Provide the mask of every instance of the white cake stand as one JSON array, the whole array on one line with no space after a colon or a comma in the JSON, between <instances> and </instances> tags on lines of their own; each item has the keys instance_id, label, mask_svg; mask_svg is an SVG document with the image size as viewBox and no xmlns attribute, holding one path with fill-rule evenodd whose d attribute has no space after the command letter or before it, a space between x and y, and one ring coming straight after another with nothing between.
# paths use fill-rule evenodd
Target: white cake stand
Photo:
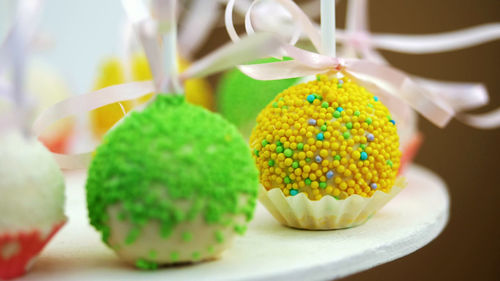
<instances>
[{"instance_id":1,"label":"white cake stand","mask_svg":"<svg viewBox=\"0 0 500 281\"><path fill-rule=\"evenodd\" d=\"M282 226L260 205L246 235L236 239L233 247L225 253L221 259L215 261L185 266L165 268L155 271L142 271L134 269L123 263L100 241L100 236L88 223L84 194L85 174L72 172L66 174L67 184L67 211L69 222L46 248L31 271L20 280L52 281L57 280L73 281L86 280L229 280L331 280L356 273L407 255L424 246L436 237L443 229L447 222L449 209L449 198L445 185L441 179L431 172L421 167L411 166L407 172L408 187L364 225L350 229L331 231L309 231L292 229Z\"/></svg>"}]
</instances>

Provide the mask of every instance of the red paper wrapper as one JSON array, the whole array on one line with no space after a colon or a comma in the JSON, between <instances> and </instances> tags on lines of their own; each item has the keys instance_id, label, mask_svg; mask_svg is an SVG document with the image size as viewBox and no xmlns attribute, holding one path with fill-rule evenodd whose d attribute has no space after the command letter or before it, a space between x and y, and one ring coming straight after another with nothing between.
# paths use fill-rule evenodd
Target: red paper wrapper
<instances>
[{"instance_id":1,"label":"red paper wrapper","mask_svg":"<svg viewBox=\"0 0 500 281\"><path fill-rule=\"evenodd\" d=\"M0 234L0 279L7 280L18 277L24 274L29 268L33 264L33 260L50 240L62 227L67 221L63 221L53 226L50 233L44 239L39 229L35 229L30 231ZM5 257L6 254L9 257Z\"/></svg>"},{"instance_id":2,"label":"red paper wrapper","mask_svg":"<svg viewBox=\"0 0 500 281\"><path fill-rule=\"evenodd\" d=\"M403 149L401 158L400 163L400 167L398 173L398 174L402 174L407 166L411 163L419 150L423 140L423 135L420 133L416 133L413 137L405 146Z\"/></svg>"}]
</instances>

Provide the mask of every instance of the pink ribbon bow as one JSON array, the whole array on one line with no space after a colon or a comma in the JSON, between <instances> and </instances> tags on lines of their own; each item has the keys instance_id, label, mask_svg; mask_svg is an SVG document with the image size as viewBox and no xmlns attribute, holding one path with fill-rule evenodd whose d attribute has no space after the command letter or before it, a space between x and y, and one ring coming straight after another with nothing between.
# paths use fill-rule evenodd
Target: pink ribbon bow
<instances>
[{"instance_id":1,"label":"pink ribbon bow","mask_svg":"<svg viewBox=\"0 0 500 281\"><path fill-rule=\"evenodd\" d=\"M384 103L397 104L406 103L436 125L443 128L455 114L455 110L442 100L436 98L428 91L416 83L405 73L392 67L364 60L335 58L297 48L291 45L287 45L282 48L285 54L295 60L262 64L238 66L241 71L252 78L260 80L273 80L306 76L324 73L339 72L353 77L364 87L381 96ZM322 50L321 41L321 36L314 25L307 16L292 0L276 0L290 12L301 28L309 38L317 50ZM226 10L226 15L232 13L232 6L236 0L230 0ZM229 34L234 30L230 22L226 22Z\"/></svg>"},{"instance_id":2,"label":"pink ribbon bow","mask_svg":"<svg viewBox=\"0 0 500 281\"><path fill-rule=\"evenodd\" d=\"M414 35L372 34L368 31L367 10L367 0L349 0L346 24L346 30L336 30L337 40L344 44L342 57L360 57L376 64L385 65L390 65L374 48L378 48L406 53L423 53L440 52L458 49L480 44L500 38L500 24L496 23L482 25L477 27L442 34L424 35ZM426 97L447 110L452 110L451 115L464 123L477 128L496 128L500 126L500 108L489 113L483 114L465 114L460 111L473 109L488 103L488 94L486 88L481 83L465 83L437 81L414 76L408 76L421 88L420 92L426 92ZM301 27L305 35L309 37L316 49L321 50L320 36L314 23L310 22L304 14L291 0L275 0L284 7ZM252 8L260 1L255 0L247 11L245 25L248 34L253 33L252 21L258 22L253 14ZM226 15L226 25L231 38L237 37L231 22ZM225 13L230 15L232 6L228 5ZM297 29L299 34L295 33L292 37L299 37L301 30ZM415 103L408 104L422 113L422 111L415 107ZM391 111L398 110L398 107L390 107Z\"/></svg>"}]
</instances>

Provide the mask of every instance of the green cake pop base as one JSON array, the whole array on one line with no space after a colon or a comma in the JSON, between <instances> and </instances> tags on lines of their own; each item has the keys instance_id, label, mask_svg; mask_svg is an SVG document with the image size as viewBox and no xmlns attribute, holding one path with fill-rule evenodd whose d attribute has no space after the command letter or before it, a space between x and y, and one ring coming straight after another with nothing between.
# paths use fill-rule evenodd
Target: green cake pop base
<instances>
[{"instance_id":1,"label":"green cake pop base","mask_svg":"<svg viewBox=\"0 0 500 281\"><path fill-rule=\"evenodd\" d=\"M157 236L157 248L135 250L126 254L128 260L143 268L153 268L158 264L163 264L201 260L209 257L223 241L228 228L233 233L243 234L247 222L251 220L256 203L258 181L256 168L247 145L235 127L221 117L202 108L186 103L181 95L158 95L155 101L141 112L133 112L118 126L107 133L90 166L86 188L88 209L91 224L102 233L102 240L122 256L122 249L141 243L141 236L146 234L151 238L151 229L158 229L152 236ZM198 241L210 241L196 248L191 243ZM126 233L112 226L125 225ZM177 226L181 226L185 229L180 234ZM123 241L116 239L121 235L125 236ZM190 222L197 225L190 228Z\"/></svg>"},{"instance_id":2,"label":"green cake pop base","mask_svg":"<svg viewBox=\"0 0 500 281\"><path fill-rule=\"evenodd\" d=\"M295 78L279 80L265 81L256 80L247 76L237 69L233 69L222 76L217 89L217 109L227 120L236 125L243 135L248 139L255 124L255 120L260 111L279 93L298 82L299 78ZM262 63L277 62L281 60L273 58L266 58L255 61L254 64ZM283 60L289 60L287 57Z\"/></svg>"}]
</instances>

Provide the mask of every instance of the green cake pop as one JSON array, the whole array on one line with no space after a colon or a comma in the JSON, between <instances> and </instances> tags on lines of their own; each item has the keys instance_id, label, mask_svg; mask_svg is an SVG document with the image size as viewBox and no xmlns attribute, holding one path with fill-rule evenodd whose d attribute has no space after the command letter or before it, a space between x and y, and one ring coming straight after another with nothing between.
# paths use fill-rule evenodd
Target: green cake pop
<instances>
[{"instance_id":1,"label":"green cake pop","mask_svg":"<svg viewBox=\"0 0 500 281\"><path fill-rule=\"evenodd\" d=\"M256 80L247 76L236 68L226 72L221 78L217 90L217 109L225 118L237 126L243 135L248 139L254 126L256 118L260 111L279 93L298 82L300 78L296 78L268 81L264 81ZM276 62L281 60L273 58L266 58L255 61L254 64L261 63ZM288 57L283 60L289 60Z\"/></svg>"},{"instance_id":2,"label":"green cake pop","mask_svg":"<svg viewBox=\"0 0 500 281\"><path fill-rule=\"evenodd\" d=\"M159 265L207 260L215 257L228 247L235 234L244 234L247 222L252 218L256 203L258 180L258 173L251 157L251 153L244 140L235 127L221 117L202 108L186 103L183 96L161 94L141 112L133 112L116 127L107 133L98 149L89 169L87 184L87 202L91 224L102 233L102 240L123 259L141 268L152 269Z\"/></svg>"}]
</instances>

